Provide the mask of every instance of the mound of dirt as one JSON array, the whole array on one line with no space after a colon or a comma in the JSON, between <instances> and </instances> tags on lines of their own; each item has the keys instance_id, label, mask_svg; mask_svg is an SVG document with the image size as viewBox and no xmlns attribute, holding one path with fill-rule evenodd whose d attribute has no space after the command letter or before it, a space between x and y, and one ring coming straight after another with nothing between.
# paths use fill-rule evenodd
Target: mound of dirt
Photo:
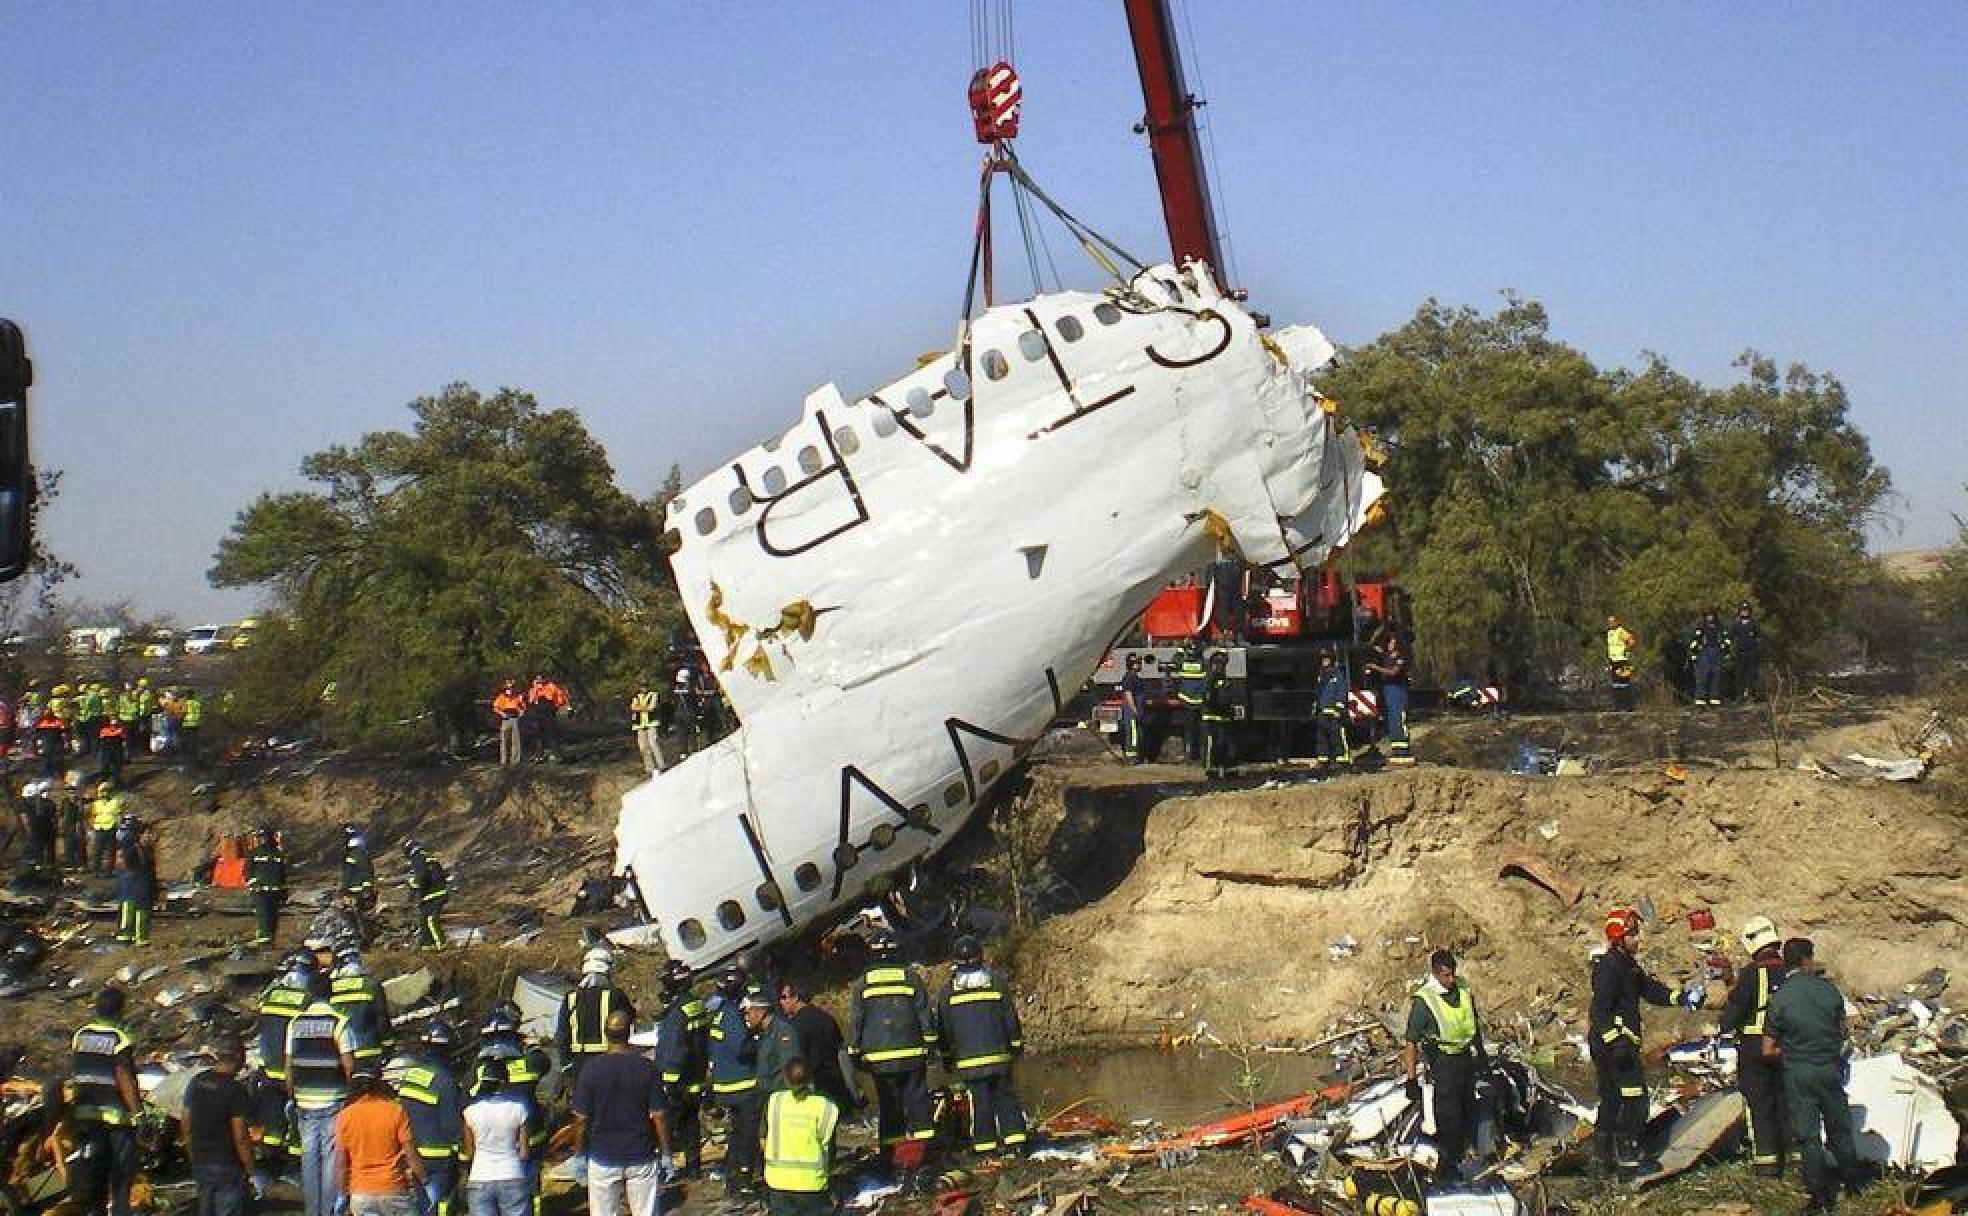
<instances>
[{"instance_id":1,"label":"mound of dirt","mask_svg":"<svg viewBox=\"0 0 1968 1216\"><path fill-rule=\"evenodd\" d=\"M1588 952L1598 944L1607 906L1644 903L1657 914L1643 957L1663 978L1695 973L1706 951L1686 913L1711 908L1719 946L1735 957L1734 928L1754 914L1771 915L1786 934L1814 937L1835 978L1853 992L1893 986L1931 967L1968 969L1968 886L1958 824L1920 794L1889 785L1828 783L1794 771L1701 770L1678 782L1653 773L1547 779L1429 766L1308 784L1209 791L1179 770L1061 759L1039 766L1007 819L1044 838L1044 860L1075 907L1038 923L1020 942L1016 962L1032 1037L1053 1043L1147 1042L1207 1025L1221 1038L1247 1042L1310 1041L1351 1009L1390 1007L1436 946L1456 949L1492 1017L1582 1013L1588 986ZM1542 859L1584 891L1575 905L1523 877L1499 875L1513 849ZM1680 1034L1702 1023L1698 1015L1662 1014L1648 1024L1657 1036Z\"/></svg>"}]
</instances>

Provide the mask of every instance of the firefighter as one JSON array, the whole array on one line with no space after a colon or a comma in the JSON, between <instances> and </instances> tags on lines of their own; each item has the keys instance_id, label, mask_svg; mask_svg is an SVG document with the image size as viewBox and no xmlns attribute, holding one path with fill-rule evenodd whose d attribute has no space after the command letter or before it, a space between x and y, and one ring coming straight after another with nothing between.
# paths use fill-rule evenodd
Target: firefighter
<instances>
[{"instance_id":1,"label":"firefighter","mask_svg":"<svg viewBox=\"0 0 1968 1216\"><path fill-rule=\"evenodd\" d=\"M1415 987L1407 1021L1403 1059L1409 1100L1419 1108L1421 1101L1420 1063L1425 1059L1432 1088L1437 1155L1436 1180L1447 1183L1459 1179L1463 1159L1474 1144L1477 1119L1476 1086L1489 1063L1472 993L1457 975L1457 958L1448 950L1435 950L1430 957L1430 977Z\"/></svg>"},{"instance_id":2,"label":"firefighter","mask_svg":"<svg viewBox=\"0 0 1968 1216\"><path fill-rule=\"evenodd\" d=\"M1729 628L1729 641L1734 659L1733 690L1735 698L1741 701L1750 701L1760 693L1760 631L1748 601L1742 601Z\"/></svg>"},{"instance_id":3,"label":"firefighter","mask_svg":"<svg viewBox=\"0 0 1968 1216\"><path fill-rule=\"evenodd\" d=\"M122 722L115 718L105 718L94 729L94 750L97 755L97 768L100 775L111 780L120 780L124 767L128 760L128 733Z\"/></svg>"},{"instance_id":4,"label":"firefighter","mask_svg":"<svg viewBox=\"0 0 1968 1216\"><path fill-rule=\"evenodd\" d=\"M1735 1037L1737 1048L1737 1081L1745 1104L1753 1172L1766 1176L1780 1176L1787 1158L1789 1137L1788 1116L1783 1097L1783 1061L1776 1041L1768 1032L1766 1023L1771 997L1782 985L1787 974L1781 955L1781 940L1771 920L1759 915L1744 924L1740 939L1750 958L1748 967L1738 972L1721 1014L1720 1030Z\"/></svg>"},{"instance_id":5,"label":"firefighter","mask_svg":"<svg viewBox=\"0 0 1968 1216\"><path fill-rule=\"evenodd\" d=\"M1379 696L1388 747L1388 764L1393 765L1412 765L1413 759L1407 729L1407 706L1411 674L1411 665L1406 645L1397 630L1384 627L1377 636L1367 663L1367 669L1379 677Z\"/></svg>"},{"instance_id":6,"label":"firefighter","mask_svg":"<svg viewBox=\"0 0 1968 1216\"><path fill-rule=\"evenodd\" d=\"M1234 758L1230 724L1234 716L1234 687L1227 673L1227 655L1220 650L1209 656L1201 710L1203 730L1203 765L1206 777L1213 779L1227 777Z\"/></svg>"},{"instance_id":7,"label":"firefighter","mask_svg":"<svg viewBox=\"0 0 1968 1216\"><path fill-rule=\"evenodd\" d=\"M342 1183L335 1118L351 1094L351 1080L357 1068L348 1020L329 1000L330 979L317 971L312 978L309 1003L290 1020L284 1052L288 1092L295 1112L297 1152L301 1160L302 1192L306 1216L327 1216L338 1207Z\"/></svg>"},{"instance_id":8,"label":"firefighter","mask_svg":"<svg viewBox=\"0 0 1968 1216\"><path fill-rule=\"evenodd\" d=\"M256 928L254 944L262 946L271 944L277 935L279 914L287 895L286 861L279 833L270 825L262 825L256 831L256 846L249 857L247 870L248 888L255 906Z\"/></svg>"},{"instance_id":9,"label":"firefighter","mask_svg":"<svg viewBox=\"0 0 1968 1216\"><path fill-rule=\"evenodd\" d=\"M446 1055L455 1047L455 1035L449 1022L437 1017L427 1025L422 1036L423 1051L405 1068L395 1086L408 1118L415 1147L425 1171L426 1202L423 1210L433 1216L449 1216L463 1138L462 1093Z\"/></svg>"},{"instance_id":10,"label":"firefighter","mask_svg":"<svg viewBox=\"0 0 1968 1216\"><path fill-rule=\"evenodd\" d=\"M135 1124L143 1105L134 1066L133 1037L123 1021L126 998L121 988L107 987L96 993L93 1017L75 1032L71 1041L72 1078L74 1089L72 1112L78 1146L86 1156L107 1163L107 1210L111 1216L130 1216L130 1190L139 1166Z\"/></svg>"},{"instance_id":11,"label":"firefighter","mask_svg":"<svg viewBox=\"0 0 1968 1216\"><path fill-rule=\"evenodd\" d=\"M559 1011L555 1037L556 1052L567 1072L567 1088L570 1093L577 1083L582 1066L588 1058L608 1051L605 1029L609 1013L615 1009L624 1009L632 1022L637 1015L633 1003L612 981L613 954L606 946L598 945L588 949L583 958L581 978L576 988L567 995Z\"/></svg>"},{"instance_id":12,"label":"firefighter","mask_svg":"<svg viewBox=\"0 0 1968 1216\"><path fill-rule=\"evenodd\" d=\"M1604 926L1608 945L1592 966L1588 1049L1594 1067L1599 1103L1595 1124L1595 1171L1603 1176L1618 1170L1633 1170L1641 1164L1640 1135L1647 1116L1647 1098L1640 1054L1642 1028L1640 1006L1642 1001L1659 1006L1698 1008L1707 993L1702 985L1671 989L1647 973L1635 956L1640 929L1639 917L1632 909L1621 907L1609 912Z\"/></svg>"},{"instance_id":13,"label":"firefighter","mask_svg":"<svg viewBox=\"0 0 1968 1216\"><path fill-rule=\"evenodd\" d=\"M351 946L337 950L331 978L329 1002L348 1021L352 1054L357 1062L380 1067L386 1057L392 1021L386 995L367 967L358 951Z\"/></svg>"},{"instance_id":14,"label":"firefighter","mask_svg":"<svg viewBox=\"0 0 1968 1216\"><path fill-rule=\"evenodd\" d=\"M33 747L43 777L61 778L66 764L67 746L65 725L52 706L44 706L33 724Z\"/></svg>"},{"instance_id":15,"label":"firefighter","mask_svg":"<svg viewBox=\"0 0 1968 1216\"><path fill-rule=\"evenodd\" d=\"M1203 743L1202 707L1208 676L1199 642L1193 639L1184 644L1180 661L1175 673L1177 696L1184 731L1185 757L1189 764L1201 764Z\"/></svg>"},{"instance_id":16,"label":"firefighter","mask_svg":"<svg viewBox=\"0 0 1968 1216\"><path fill-rule=\"evenodd\" d=\"M358 934L364 943L368 941L377 901L376 881L373 861L365 834L358 826L344 825L344 845L341 863L340 889L355 919Z\"/></svg>"},{"instance_id":17,"label":"firefighter","mask_svg":"<svg viewBox=\"0 0 1968 1216\"><path fill-rule=\"evenodd\" d=\"M293 1139L287 1109L287 1036L292 1020L309 1005L317 971L312 953L302 948L289 954L282 971L261 994L256 1011L262 1076L273 1084L255 1092L255 1119L262 1132L262 1144L276 1152L299 1147Z\"/></svg>"},{"instance_id":18,"label":"firefighter","mask_svg":"<svg viewBox=\"0 0 1968 1216\"><path fill-rule=\"evenodd\" d=\"M1126 657L1124 674L1119 684L1121 703L1120 736L1122 755L1129 763L1138 764L1146 762L1143 744L1143 686L1141 674L1141 658L1139 654L1131 654Z\"/></svg>"},{"instance_id":19,"label":"firefighter","mask_svg":"<svg viewBox=\"0 0 1968 1216\"><path fill-rule=\"evenodd\" d=\"M661 1071L671 1123L672 1141L681 1154L683 1174L694 1178L701 1168L701 1108L705 1088L709 1017L702 1002L691 993L691 969L679 960L669 960L659 980L664 1007L659 1019L655 1059Z\"/></svg>"},{"instance_id":20,"label":"firefighter","mask_svg":"<svg viewBox=\"0 0 1968 1216\"><path fill-rule=\"evenodd\" d=\"M180 690L178 701L180 720L178 735L180 752L194 767L200 763L199 741L204 713L203 703L196 689L188 686Z\"/></svg>"},{"instance_id":21,"label":"firefighter","mask_svg":"<svg viewBox=\"0 0 1968 1216\"><path fill-rule=\"evenodd\" d=\"M704 694L696 666L687 658L679 658L674 666L671 681L670 718L676 732L680 754L688 755L702 745L704 719Z\"/></svg>"},{"instance_id":22,"label":"firefighter","mask_svg":"<svg viewBox=\"0 0 1968 1216\"><path fill-rule=\"evenodd\" d=\"M1350 688L1345 669L1338 664L1335 654L1328 650L1320 654L1315 696L1316 767L1322 773L1329 773L1351 765L1351 754L1346 728Z\"/></svg>"},{"instance_id":23,"label":"firefighter","mask_svg":"<svg viewBox=\"0 0 1968 1216\"><path fill-rule=\"evenodd\" d=\"M151 825L127 815L128 827L120 848L121 915L116 940L139 947L148 946L152 915L158 892L156 847Z\"/></svg>"},{"instance_id":24,"label":"firefighter","mask_svg":"<svg viewBox=\"0 0 1968 1216\"><path fill-rule=\"evenodd\" d=\"M1607 673L1612 708L1616 711L1630 711L1633 707L1634 653L1637 643L1636 637L1617 614L1608 614L1605 638Z\"/></svg>"},{"instance_id":25,"label":"firefighter","mask_svg":"<svg viewBox=\"0 0 1968 1216\"><path fill-rule=\"evenodd\" d=\"M712 1099L727 1114L727 1150L724 1185L727 1198L737 1202L753 1193L757 1184L759 1115L755 1049L741 1007L746 991L746 973L735 965L721 973L716 988L717 1003L707 1030L708 1068Z\"/></svg>"},{"instance_id":26,"label":"firefighter","mask_svg":"<svg viewBox=\"0 0 1968 1216\"><path fill-rule=\"evenodd\" d=\"M879 1140L900 1180L906 1185L916 1180L935 1130L926 1076L929 1054L937 1039L925 987L917 972L900 961L898 944L889 932L877 933L869 943L875 957L854 988L847 1031L848 1049L854 1064L871 1075L876 1089Z\"/></svg>"},{"instance_id":27,"label":"firefighter","mask_svg":"<svg viewBox=\"0 0 1968 1216\"><path fill-rule=\"evenodd\" d=\"M1688 654L1694 681L1694 705L1699 706L1720 706L1723 670L1731 654L1730 635L1721 623L1718 612L1711 608L1705 612L1700 622L1690 635Z\"/></svg>"},{"instance_id":28,"label":"firefighter","mask_svg":"<svg viewBox=\"0 0 1968 1216\"><path fill-rule=\"evenodd\" d=\"M1028 1138L1025 1114L1011 1081L1012 1062L1023 1050L1022 1030L1011 995L985 965L977 939L965 936L955 943L955 965L950 979L936 1005L933 1020L946 1069L967 1088L972 1121L971 1148L975 1153L1021 1153Z\"/></svg>"},{"instance_id":29,"label":"firefighter","mask_svg":"<svg viewBox=\"0 0 1968 1216\"><path fill-rule=\"evenodd\" d=\"M428 853L418 840L412 839L405 843L404 848L409 867L408 882L416 908L419 948L440 951L445 945L442 917L449 895L449 876L441 860Z\"/></svg>"}]
</instances>

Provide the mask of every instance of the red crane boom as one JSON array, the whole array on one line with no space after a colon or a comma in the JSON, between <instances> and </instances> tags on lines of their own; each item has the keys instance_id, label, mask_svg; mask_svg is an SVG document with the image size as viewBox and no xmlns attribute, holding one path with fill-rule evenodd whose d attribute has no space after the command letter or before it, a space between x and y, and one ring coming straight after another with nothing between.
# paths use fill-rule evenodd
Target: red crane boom
<instances>
[{"instance_id":1,"label":"red crane boom","mask_svg":"<svg viewBox=\"0 0 1968 1216\"><path fill-rule=\"evenodd\" d=\"M1229 291L1194 112L1201 103L1187 91L1167 0L1124 0L1145 102L1145 116L1140 129L1148 134L1173 257L1178 266L1187 258L1201 259L1210 267L1219 285Z\"/></svg>"}]
</instances>

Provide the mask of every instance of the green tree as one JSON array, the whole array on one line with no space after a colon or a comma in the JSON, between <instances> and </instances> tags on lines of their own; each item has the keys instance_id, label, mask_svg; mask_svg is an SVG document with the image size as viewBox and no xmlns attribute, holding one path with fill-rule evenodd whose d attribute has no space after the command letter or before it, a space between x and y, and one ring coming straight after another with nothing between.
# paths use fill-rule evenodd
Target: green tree
<instances>
[{"instance_id":1,"label":"green tree","mask_svg":"<svg viewBox=\"0 0 1968 1216\"><path fill-rule=\"evenodd\" d=\"M457 746L474 731L496 678L548 670L566 681L578 702L620 696L635 666L652 662L649 621L677 618L655 514L619 489L605 454L571 409L545 410L527 393L505 388L488 396L460 383L411 403L414 429L371 433L352 447L338 445L305 458L301 468L316 490L264 495L241 513L220 547L209 577L217 587L264 586L277 605L255 646L244 652L233 716L292 727L319 713L338 742L389 746L441 740Z\"/></svg>"},{"instance_id":2,"label":"green tree","mask_svg":"<svg viewBox=\"0 0 1968 1216\"><path fill-rule=\"evenodd\" d=\"M1604 616L1619 611L1662 658L1670 658L1703 607L1756 603L1775 661L1802 659L1830 626L1844 590L1857 575L1865 525L1888 489L1887 477L1847 418L1847 397L1836 379L1745 354L1741 384L1707 389L1651 356L1637 372L1600 369L1580 352L1553 339L1543 306L1510 295L1493 315L1426 301L1407 324L1343 358L1321 383L1352 418L1375 429L1388 452L1385 475L1393 493L1392 527L1348 559L1397 572L1415 596L1419 658L1439 675L1489 668L1518 686L1558 680L1565 671L1596 671Z\"/></svg>"},{"instance_id":3,"label":"green tree","mask_svg":"<svg viewBox=\"0 0 1968 1216\"><path fill-rule=\"evenodd\" d=\"M1926 589L1927 599L1948 657L1958 660L1968 653L1968 522L1957 518L1958 533L1956 542L1948 551Z\"/></svg>"}]
</instances>

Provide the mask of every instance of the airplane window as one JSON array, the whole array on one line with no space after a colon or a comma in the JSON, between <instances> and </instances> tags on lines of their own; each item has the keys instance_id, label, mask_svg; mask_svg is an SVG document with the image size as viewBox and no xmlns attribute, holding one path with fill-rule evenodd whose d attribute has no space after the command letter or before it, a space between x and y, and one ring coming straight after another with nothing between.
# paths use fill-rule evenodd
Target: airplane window
<instances>
[{"instance_id":1,"label":"airplane window","mask_svg":"<svg viewBox=\"0 0 1968 1216\"><path fill-rule=\"evenodd\" d=\"M859 861L859 854L852 844L842 844L833 849L832 858L837 869L843 872L852 868Z\"/></svg>"},{"instance_id":2,"label":"airplane window","mask_svg":"<svg viewBox=\"0 0 1968 1216\"><path fill-rule=\"evenodd\" d=\"M761 883L755 892L755 898L761 910L767 912L775 912L779 907L779 896L776 888L771 882Z\"/></svg>"},{"instance_id":3,"label":"airplane window","mask_svg":"<svg viewBox=\"0 0 1968 1216\"><path fill-rule=\"evenodd\" d=\"M707 935L701 923L695 919L686 919L678 924L678 933L680 944L686 949L694 950L703 948L707 942Z\"/></svg>"},{"instance_id":4,"label":"airplane window","mask_svg":"<svg viewBox=\"0 0 1968 1216\"><path fill-rule=\"evenodd\" d=\"M969 397L971 390L970 379L961 368L952 368L943 379L944 387L951 398L961 401Z\"/></svg>"},{"instance_id":5,"label":"airplane window","mask_svg":"<svg viewBox=\"0 0 1968 1216\"><path fill-rule=\"evenodd\" d=\"M1122 317L1121 310L1111 302L1103 302L1095 307L1093 313L1095 319L1102 325L1111 326L1119 323Z\"/></svg>"},{"instance_id":6,"label":"airplane window","mask_svg":"<svg viewBox=\"0 0 1968 1216\"><path fill-rule=\"evenodd\" d=\"M707 507L698 511L694 519L694 526L699 535L709 535L714 529L716 525L715 511Z\"/></svg>"},{"instance_id":7,"label":"airplane window","mask_svg":"<svg viewBox=\"0 0 1968 1216\"><path fill-rule=\"evenodd\" d=\"M947 807L954 807L960 804L965 798L965 785L961 782L954 782L943 790L943 801Z\"/></svg>"},{"instance_id":8,"label":"airplane window","mask_svg":"<svg viewBox=\"0 0 1968 1216\"><path fill-rule=\"evenodd\" d=\"M896 828L890 824L879 824L870 832L870 840L877 850L885 850L895 843L897 836Z\"/></svg>"},{"instance_id":9,"label":"airplane window","mask_svg":"<svg viewBox=\"0 0 1968 1216\"><path fill-rule=\"evenodd\" d=\"M985 762L980 768L978 776L981 783L988 783L996 778L1000 770L999 761L991 760Z\"/></svg>"},{"instance_id":10,"label":"airplane window","mask_svg":"<svg viewBox=\"0 0 1968 1216\"><path fill-rule=\"evenodd\" d=\"M1027 361L1035 362L1045 357L1047 348L1042 332L1035 330L1027 330L1019 335L1017 344L1020 352Z\"/></svg>"},{"instance_id":11,"label":"airplane window","mask_svg":"<svg viewBox=\"0 0 1968 1216\"><path fill-rule=\"evenodd\" d=\"M993 381L1003 380L1009 373L1010 368L1007 360L1001 352L994 350L987 350L980 357L979 362L986 377Z\"/></svg>"},{"instance_id":12,"label":"airplane window","mask_svg":"<svg viewBox=\"0 0 1968 1216\"><path fill-rule=\"evenodd\" d=\"M752 495L746 487L740 486L732 491L728 501L730 511L735 515L742 514L750 509L753 504Z\"/></svg>"},{"instance_id":13,"label":"airplane window","mask_svg":"<svg viewBox=\"0 0 1968 1216\"><path fill-rule=\"evenodd\" d=\"M734 900L724 900L717 906L717 918L721 926L727 930L737 930L745 924L745 914L743 908Z\"/></svg>"},{"instance_id":14,"label":"airplane window","mask_svg":"<svg viewBox=\"0 0 1968 1216\"><path fill-rule=\"evenodd\" d=\"M878 437L886 437L894 434L898 428L898 424L894 416L885 406L873 415L873 429Z\"/></svg>"},{"instance_id":15,"label":"airplane window","mask_svg":"<svg viewBox=\"0 0 1968 1216\"><path fill-rule=\"evenodd\" d=\"M851 455L858 451L859 443L858 437L852 429L847 427L840 427L833 432L833 441L837 450L844 455Z\"/></svg>"},{"instance_id":16,"label":"airplane window","mask_svg":"<svg viewBox=\"0 0 1968 1216\"><path fill-rule=\"evenodd\" d=\"M920 387L909 389L906 399L908 412L918 418L926 418L934 412L934 403L928 391Z\"/></svg>"},{"instance_id":17,"label":"airplane window","mask_svg":"<svg viewBox=\"0 0 1968 1216\"><path fill-rule=\"evenodd\" d=\"M817 447L809 445L800 450L797 458L801 470L808 474L818 473L822 467L822 462Z\"/></svg>"},{"instance_id":18,"label":"airplane window","mask_svg":"<svg viewBox=\"0 0 1968 1216\"><path fill-rule=\"evenodd\" d=\"M816 891L822 884L823 879L820 869L814 863L806 862L796 867L793 874L795 885L803 892Z\"/></svg>"},{"instance_id":19,"label":"airplane window","mask_svg":"<svg viewBox=\"0 0 1968 1216\"><path fill-rule=\"evenodd\" d=\"M922 828L930 825L932 821L931 809L927 803L919 803L909 808L905 816L909 824L917 828Z\"/></svg>"},{"instance_id":20,"label":"airplane window","mask_svg":"<svg viewBox=\"0 0 1968 1216\"><path fill-rule=\"evenodd\" d=\"M1084 334L1083 326L1077 318L1070 315L1059 317L1056 327L1061 337L1068 342L1077 342Z\"/></svg>"}]
</instances>

